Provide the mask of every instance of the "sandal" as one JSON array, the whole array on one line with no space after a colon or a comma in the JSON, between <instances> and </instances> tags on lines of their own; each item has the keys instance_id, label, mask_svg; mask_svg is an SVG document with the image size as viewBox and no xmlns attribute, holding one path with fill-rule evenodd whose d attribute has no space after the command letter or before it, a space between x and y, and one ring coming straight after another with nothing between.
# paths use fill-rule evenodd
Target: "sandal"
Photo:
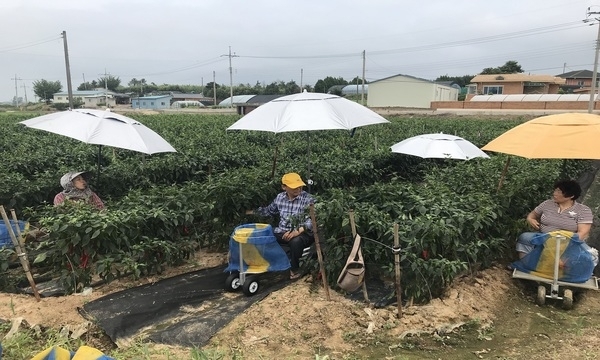
<instances>
[{"instance_id":1,"label":"sandal","mask_svg":"<svg viewBox=\"0 0 600 360\"><path fill-rule=\"evenodd\" d=\"M290 280L295 280L301 277L301 273L299 271L298 273L290 272Z\"/></svg>"}]
</instances>

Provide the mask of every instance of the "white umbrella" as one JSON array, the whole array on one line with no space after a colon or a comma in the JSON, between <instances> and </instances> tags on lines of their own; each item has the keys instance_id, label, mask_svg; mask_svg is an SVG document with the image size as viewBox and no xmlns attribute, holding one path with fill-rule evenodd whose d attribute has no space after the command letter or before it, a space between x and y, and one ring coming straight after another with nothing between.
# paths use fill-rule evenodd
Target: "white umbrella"
<instances>
[{"instance_id":1,"label":"white umbrella","mask_svg":"<svg viewBox=\"0 0 600 360\"><path fill-rule=\"evenodd\" d=\"M46 131L76 139L89 144L100 145L98 155L99 159L102 145L131 150L147 154L176 151L170 144L159 135L139 122L128 117L114 113L109 110L79 109L70 110L41 116L20 122L28 127ZM98 160L98 175L100 164Z\"/></svg>"},{"instance_id":2,"label":"white umbrella","mask_svg":"<svg viewBox=\"0 0 600 360\"><path fill-rule=\"evenodd\" d=\"M390 122L368 108L357 103L335 95L318 93L305 92L280 97L266 103L255 109L230 126L227 130L249 130L264 131L276 133L299 131L328 130L342 129L349 130L364 126ZM310 159L308 166L308 178L309 190L311 182L310 177ZM310 143L308 149L308 157L310 158Z\"/></svg>"},{"instance_id":3,"label":"white umbrella","mask_svg":"<svg viewBox=\"0 0 600 360\"><path fill-rule=\"evenodd\" d=\"M281 97L268 102L255 109L230 126L227 130L250 130L265 131L277 133L285 132L342 129L350 130L355 128L373 124L388 123L386 119L364 106L357 103L332 94L312 93L304 92Z\"/></svg>"},{"instance_id":4,"label":"white umbrella","mask_svg":"<svg viewBox=\"0 0 600 360\"><path fill-rule=\"evenodd\" d=\"M423 158L442 158L468 160L476 157L489 158L489 156L472 143L460 137L441 133L435 133L433 134L425 134L412 137L395 144L391 148L392 152L406 154L416 156Z\"/></svg>"},{"instance_id":5,"label":"white umbrella","mask_svg":"<svg viewBox=\"0 0 600 360\"><path fill-rule=\"evenodd\" d=\"M170 144L159 135L139 122L128 117L106 110L82 109L75 109L41 116L20 122L28 127L46 131L76 139L89 144L102 145L126 149L148 154L164 152L177 152Z\"/></svg>"}]
</instances>

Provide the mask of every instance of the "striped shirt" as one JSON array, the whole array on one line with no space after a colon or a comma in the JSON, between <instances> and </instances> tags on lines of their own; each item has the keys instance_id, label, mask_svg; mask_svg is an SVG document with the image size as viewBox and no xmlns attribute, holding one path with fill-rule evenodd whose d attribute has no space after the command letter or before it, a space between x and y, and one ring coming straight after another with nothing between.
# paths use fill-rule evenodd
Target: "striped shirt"
<instances>
[{"instance_id":1,"label":"striped shirt","mask_svg":"<svg viewBox=\"0 0 600 360\"><path fill-rule=\"evenodd\" d=\"M275 233L284 233L290 231L294 228L302 226L307 230L312 229L311 217L304 213L311 203L316 202L310 194L303 190L297 197L290 201L285 191L278 194L271 204L265 207L261 207L256 210L256 213L262 216L274 216L279 215L279 221L278 225L274 230Z\"/></svg>"},{"instance_id":2,"label":"striped shirt","mask_svg":"<svg viewBox=\"0 0 600 360\"><path fill-rule=\"evenodd\" d=\"M540 231L546 233L557 230L564 230L573 232L577 232L578 228L578 224L593 224L593 217L591 209L587 206L575 201L573 206L562 211L561 212L559 206L554 200L546 200L536 207L534 210L536 214L540 215Z\"/></svg>"}]
</instances>

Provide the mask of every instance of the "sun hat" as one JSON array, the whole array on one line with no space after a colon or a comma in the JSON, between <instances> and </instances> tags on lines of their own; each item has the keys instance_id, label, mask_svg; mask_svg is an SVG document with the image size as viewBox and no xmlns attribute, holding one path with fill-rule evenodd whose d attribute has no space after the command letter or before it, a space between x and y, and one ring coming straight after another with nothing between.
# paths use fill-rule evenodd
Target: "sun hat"
<instances>
[{"instance_id":1,"label":"sun hat","mask_svg":"<svg viewBox=\"0 0 600 360\"><path fill-rule=\"evenodd\" d=\"M76 177L87 172L83 171L79 172L74 171L70 171L63 175L60 180L60 185L64 188L66 189L69 183Z\"/></svg>"},{"instance_id":2,"label":"sun hat","mask_svg":"<svg viewBox=\"0 0 600 360\"><path fill-rule=\"evenodd\" d=\"M299 174L295 173L286 173L282 178L282 184L292 189L294 189L302 186L306 186L306 185L302 180Z\"/></svg>"}]
</instances>

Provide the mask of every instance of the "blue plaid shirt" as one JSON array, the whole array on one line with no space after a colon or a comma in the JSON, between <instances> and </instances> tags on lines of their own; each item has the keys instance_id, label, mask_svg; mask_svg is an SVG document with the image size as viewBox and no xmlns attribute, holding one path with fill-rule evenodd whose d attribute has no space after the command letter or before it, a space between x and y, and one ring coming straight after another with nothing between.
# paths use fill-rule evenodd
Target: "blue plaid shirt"
<instances>
[{"instance_id":1,"label":"blue plaid shirt","mask_svg":"<svg viewBox=\"0 0 600 360\"><path fill-rule=\"evenodd\" d=\"M305 210L309 207L310 203L314 203L315 199L310 194L305 191L303 191L294 199L290 201L285 191L278 194L271 204L265 207L259 207L256 212L258 214L262 216L274 216L279 215L279 224L274 230L275 233L284 233L292 230L294 218L298 219L296 222L296 227L303 226L305 230L312 230L312 223L309 215L305 215Z\"/></svg>"}]
</instances>

